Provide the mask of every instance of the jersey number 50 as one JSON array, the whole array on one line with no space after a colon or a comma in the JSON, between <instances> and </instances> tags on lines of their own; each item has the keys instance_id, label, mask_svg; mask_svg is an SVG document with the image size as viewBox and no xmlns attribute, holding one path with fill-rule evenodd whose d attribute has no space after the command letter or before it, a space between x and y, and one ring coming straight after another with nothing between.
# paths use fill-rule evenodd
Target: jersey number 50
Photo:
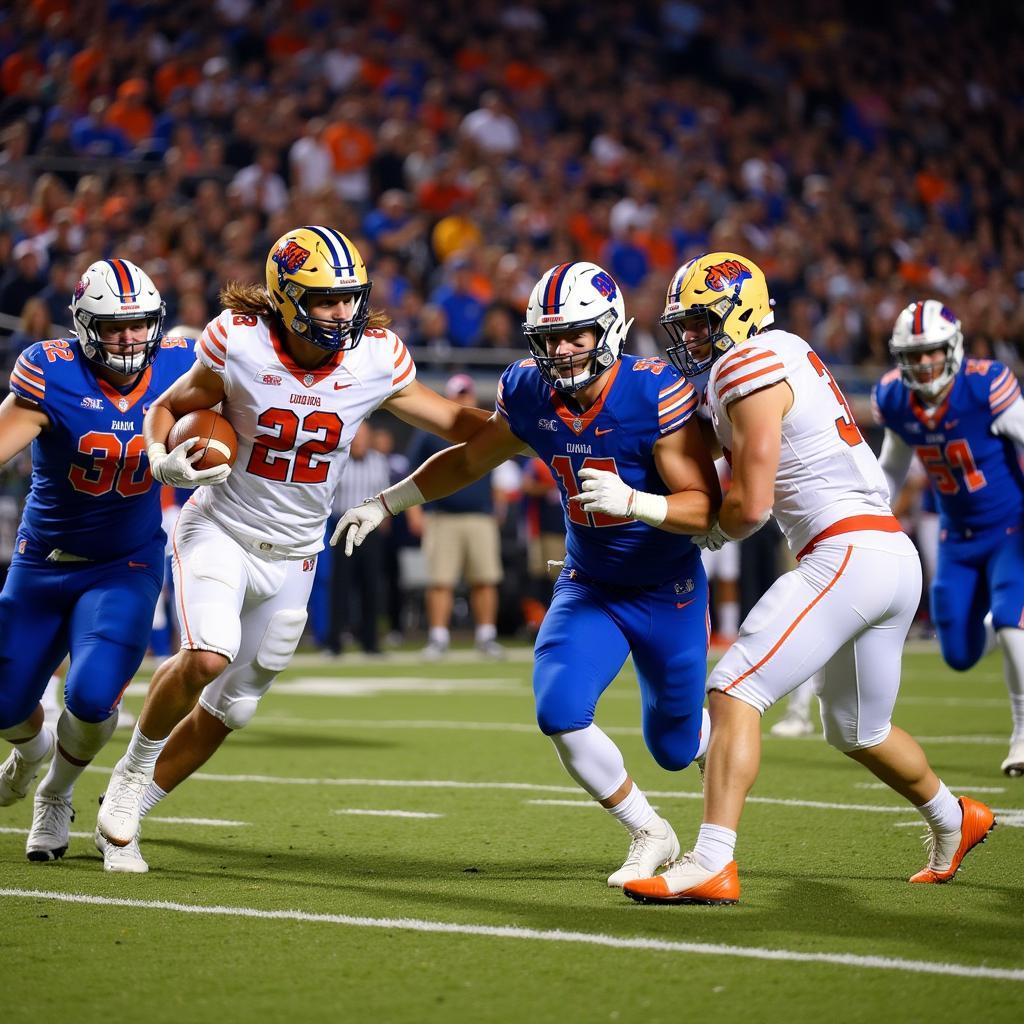
<instances>
[{"instance_id":1,"label":"jersey number 50","mask_svg":"<svg viewBox=\"0 0 1024 1024\"><path fill-rule=\"evenodd\" d=\"M273 481L303 484L316 484L326 482L330 466L329 460L313 461L314 456L328 456L337 449L342 434L343 422L336 414L322 411L309 412L300 423L305 432L321 435L306 441L296 449L295 445L300 424L299 416L292 410L275 408L264 411L257 420L259 426L276 430L276 434L262 434L255 437L246 471L256 476Z\"/></svg>"}]
</instances>

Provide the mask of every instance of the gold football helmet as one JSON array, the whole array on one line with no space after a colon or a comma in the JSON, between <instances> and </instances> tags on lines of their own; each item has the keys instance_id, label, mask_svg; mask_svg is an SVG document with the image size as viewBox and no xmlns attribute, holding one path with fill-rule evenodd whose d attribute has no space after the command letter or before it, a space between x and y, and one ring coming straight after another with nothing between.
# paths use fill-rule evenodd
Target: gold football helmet
<instances>
[{"instance_id":1,"label":"gold football helmet","mask_svg":"<svg viewBox=\"0 0 1024 1024\"><path fill-rule=\"evenodd\" d=\"M272 247L266 263L266 283L271 301L288 330L317 346L330 351L349 350L357 346L369 319L369 296L372 285L358 250L346 236L335 230L320 226L303 226L287 232ZM338 321L315 319L310 315L311 298L350 295L358 296L351 320Z\"/></svg>"},{"instance_id":2,"label":"gold football helmet","mask_svg":"<svg viewBox=\"0 0 1024 1024\"><path fill-rule=\"evenodd\" d=\"M747 258L734 253L716 252L702 255L682 265L676 272L668 288L664 312L660 322L673 342L667 350L668 359L687 377L698 376L709 369L715 360L731 348L773 323L774 319L765 276L758 266Z\"/></svg>"}]
</instances>

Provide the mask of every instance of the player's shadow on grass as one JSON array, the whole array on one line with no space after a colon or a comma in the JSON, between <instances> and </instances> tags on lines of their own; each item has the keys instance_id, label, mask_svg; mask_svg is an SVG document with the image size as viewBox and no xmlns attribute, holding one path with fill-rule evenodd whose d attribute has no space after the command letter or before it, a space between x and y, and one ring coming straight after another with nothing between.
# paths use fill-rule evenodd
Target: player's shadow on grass
<instances>
[{"instance_id":1,"label":"player's shadow on grass","mask_svg":"<svg viewBox=\"0 0 1024 1024\"><path fill-rule=\"evenodd\" d=\"M288 748L303 752L316 749L329 749L340 750L351 749L388 750L397 748L399 744L388 740L372 739L360 735L354 730L321 734L303 731L300 735L296 730L275 730L270 727L252 731L239 731L238 735L232 737L232 744L240 748L244 745L251 749L267 748L277 750Z\"/></svg>"}]
</instances>

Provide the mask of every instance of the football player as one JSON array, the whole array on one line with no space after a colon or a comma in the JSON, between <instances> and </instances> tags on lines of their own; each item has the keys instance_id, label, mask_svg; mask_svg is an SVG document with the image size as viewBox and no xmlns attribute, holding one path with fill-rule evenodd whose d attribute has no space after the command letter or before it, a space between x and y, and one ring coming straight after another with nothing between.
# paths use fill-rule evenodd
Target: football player
<instances>
[{"instance_id":1,"label":"football player","mask_svg":"<svg viewBox=\"0 0 1024 1024\"><path fill-rule=\"evenodd\" d=\"M697 543L712 547L751 535L774 514L799 564L776 581L744 619L738 639L718 663L708 679L712 734L706 765L704 818L695 847L660 876L626 884L627 895L646 902L736 903L741 893L734 853L740 814L760 766L760 715L813 673L822 670L819 698L826 741L865 766L918 809L927 824L930 848L927 865L909 880L919 883L941 883L953 878L964 856L993 828L994 816L986 806L965 796L957 800L933 772L916 740L890 722L899 686L902 648L921 596L921 569L916 550L890 512L885 478L829 369L801 338L773 327L774 316L763 272L745 256L716 251L683 264L670 283L662 322L673 341L668 356L687 376L708 372L707 397L715 437L732 464L733 480L713 530Z\"/></svg>"},{"instance_id":2,"label":"football player","mask_svg":"<svg viewBox=\"0 0 1024 1024\"><path fill-rule=\"evenodd\" d=\"M119 700L146 652L153 612L163 582L163 544L159 488L150 472L142 430L145 409L194 363L193 341L163 335L164 303L148 275L125 259L110 259L91 264L78 283L70 307L76 337L39 341L19 355L10 379L11 392L0 406L0 464L32 443L32 481L9 575L0 597L0 735L15 746L0 769L0 806L20 801L47 760L51 766L35 794L33 820L25 848L31 862L62 858L68 846L74 783L116 728ZM71 659L64 686L65 704L53 732L45 724L40 699L51 675L68 653ZM219 470L196 471L188 464L188 442L172 453L186 486L217 482L225 474ZM104 864L109 871L140 870L130 851L111 851Z\"/></svg>"},{"instance_id":3,"label":"football player","mask_svg":"<svg viewBox=\"0 0 1024 1024\"><path fill-rule=\"evenodd\" d=\"M884 376L873 392L877 420L886 428L880 459L893 499L899 493L915 452L929 474L940 517L937 571L930 587L931 613L945 662L958 671L970 670L997 638L1002 651L1012 714L1011 747L1000 768L1007 776L1024 777L1024 523L1024 482L1017 450L1024 442L1024 403L1016 378L1006 366L992 360L964 359L961 323L938 299L911 303L897 318L889 346L898 367Z\"/></svg>"},{"instance_id":4,"label":"football player","mask_svg":"<svg viewBox=\"0 0 1024 1024\"><path fill-rule=\"evenodd\" d=\"M389 515L458 490L512 456L531 450L548 464L561 492L567 535L567 556L536 640L533 682L539 728L552 740L562 764L575 781L630 832L626 862L607 879L610 887L647 875L679 855L679 843L670 824L658 816L626 770L621 752L594 721L597 702L630 654L639 679L644 740L659 766L678 771L703 755L709 737L703 704L708 640L707 580L691 534L706 532L720 501L718 478L696 421L697 393L664 361L621 354L629 325L618 284L596 264L571 261L552 268L535 284L523 327L533 355L508 367L499 381L496 412L468 442L435 455L409 477L342 516L331 543L344 539L346 554Z\"/></svg>"},{"instance_id":5,"label":"football player","mask_svg":"<svg viewBox=\"0 0 1024 1024\"><path fill-rule=\"evenodd\" d=\"M467 438L488 415L443 398L417 381L413 360L402 341L387 328L387 316L370 308L371 282L362 258L350 239L330 227L304 226L285 233L273 246L266 261L265 285L229 285L221 295L225 309L202 331L193 368L152 404L144 425L153 476L172 485L165 443L172 424L188 412L220 405L239 437L235 468L220 487L200 489L181 511L174 530L172 563L182 648L156 670L127 752L114 769L98 819L99 832L111 843L127 848L136 841L140 816L204 763L232 731L245 727L275 676L287 666L303 633L316 562L337 484L355 431L372 411L384 407L405 421L458 442Z\"/></svg>"}]
</instances>

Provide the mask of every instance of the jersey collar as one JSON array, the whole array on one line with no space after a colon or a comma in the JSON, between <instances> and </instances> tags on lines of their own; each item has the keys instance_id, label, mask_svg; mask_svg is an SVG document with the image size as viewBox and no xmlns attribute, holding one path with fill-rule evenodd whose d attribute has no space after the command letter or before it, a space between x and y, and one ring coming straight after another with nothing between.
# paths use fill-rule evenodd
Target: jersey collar
<instances>
[{"instance_id":1,"label":"jersey collar","mask_svg":"<svg viewBox=\"0 0 1024 1024\"><path fill-rule=\"evenodd\" d=\"M152 365L144 369L129 392L123 393L99 376L94 376L100 390L107 399L118 411L125 413L135 405L149 389L152 373Z\"/></svg>"},{"instance_id":2,"label":"jersey collar","mask_svg":"<svg viewBox=\"0 0 1024 1024\"><path fill-rule=\"evenodd\" d=\"M274 326L268 324L270 338L276 354L283 367L301 384L307 388L313 387L324 379L330 376L341 363L344 357L344 351L339 351L335 353L322 365L314 369L310 369L299 366L292 358L281 341Z\"/></svg>"},{"instance_id":3,"label":"jersey collar","mask_svg":"<svg viewBox=\"0 0 1024 1024\"><path fill-rule=\"evenodd\" d=\"M617 359L613 366L608 370L605 382L598 397L591 407L582 413L576 413L567 406L561 394L556 389L551 389L551 398L554 409L559 417L575 434L580 435L590 426L602 410L606 399L617 377L621 364L621 359Z\"/></svg>"},{"instance_id":4,"label":"jersey collar","mask_svg":"<svg viewBox=\"0 0 1024 1024\"><path fill-rule=\"evenodd\" d=\"M960 377L958 373L940 405L930 411L919 398L917 392L909 389L909 404L912 414L929 430L935 430L939 424L944 420L951 398L959 383Z\"/></svg>"}]
</instances>

